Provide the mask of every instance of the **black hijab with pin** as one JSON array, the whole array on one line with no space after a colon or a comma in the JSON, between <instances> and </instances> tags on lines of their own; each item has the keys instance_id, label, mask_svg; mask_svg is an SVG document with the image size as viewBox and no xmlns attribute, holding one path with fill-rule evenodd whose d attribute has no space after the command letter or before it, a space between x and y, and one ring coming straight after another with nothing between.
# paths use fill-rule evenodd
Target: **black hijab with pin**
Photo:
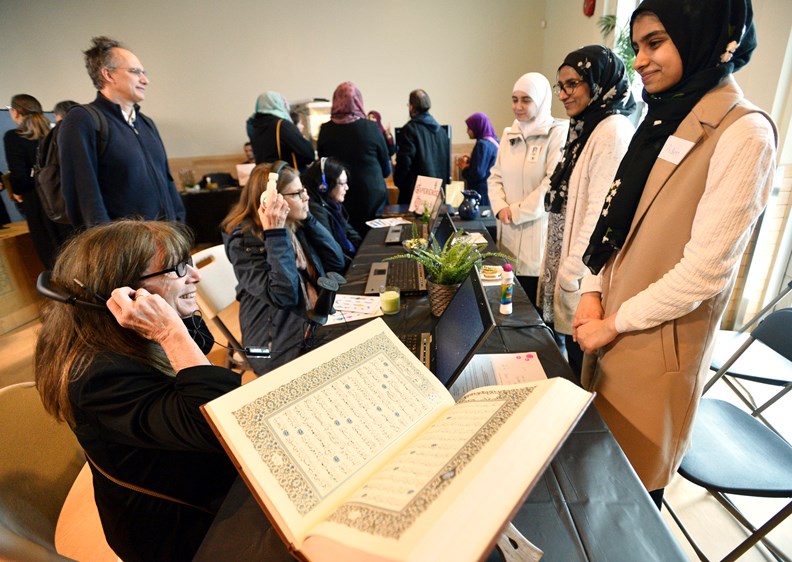
<instances>
[{"instance_id":1,"label":"black hijab with pin","mask_svg":"<svg viewBox=\"0 0 792 562\"><path fill-rule=\"evenodd\" d=\"M757 44L750 0L644 0L632 14L630 28L642 13L652 13L659 19L678 51L682 61L683 71L681 80L672 87L662 92L650 94L644 89L642 97L648 106L648 113L636 132L620 165L609 192L602 212L583 257L583 261L594 274L598 273L613 253L622 247L629 231L648 176L667 139L705 94L720 84L726 77L746 64Z\"/></svg>"}]
</instances>

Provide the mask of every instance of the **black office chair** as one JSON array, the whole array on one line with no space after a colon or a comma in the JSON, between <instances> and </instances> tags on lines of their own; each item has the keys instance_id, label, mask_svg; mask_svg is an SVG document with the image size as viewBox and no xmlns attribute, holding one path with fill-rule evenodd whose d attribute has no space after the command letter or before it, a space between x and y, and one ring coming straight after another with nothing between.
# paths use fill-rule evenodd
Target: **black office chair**
<instances>
[{"instance_id":1,"label":"black office chair","mask_svg":"<svg viewBox=\"0 0 792 562\"><path fill-rule=\"evenodd\" d=\"M734 561L760 541L780 560L790 559L766 538L767 534L792 513L792 500L758 529L743 515L726 494L773 498L792 498L792 446L772 429L736 406L720 400L702 398L694 425L691 448L684 457L678 472L684 478L706 489L750 532L749 536L725 557L724 561ZM750 335L746 349L754 342L760 342L766 346L769 352L780 355L787 361L792 361L792 338L789 331L792 326L792 309L786 308L770 313ZM664 504L701 560L708 561L669 504L664 500ZM712 379L705 387L711 387Z\"/></svg>"},{"instance_id":2,"label":"black office chair","mask_svg":"<svg viewBox=\"0 0 792 562\"><path fill-rule=\"evenodd\" d=\"M737 331L718 330L711 366L716 373L703 389L705 393L717 380L723 380L750 410L752 415L759 418L766 424L773 428L762 415L769 407L792 390L792 359L771 351L761 341L757 342L747 330L762 318L788 294L792 291L792 280L784 289L758 313ZM749 381L777 387L781 387L779 391L759 405L749 391L741 381Z\"/></svg>"}]
</instances>

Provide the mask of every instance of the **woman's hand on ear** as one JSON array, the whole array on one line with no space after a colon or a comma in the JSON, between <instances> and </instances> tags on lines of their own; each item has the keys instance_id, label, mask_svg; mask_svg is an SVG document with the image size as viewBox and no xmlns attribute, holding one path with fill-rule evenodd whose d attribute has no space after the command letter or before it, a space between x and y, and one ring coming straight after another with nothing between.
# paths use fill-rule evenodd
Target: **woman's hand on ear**
<instances>
[{"instance_id":1,"label":"woman's hand on ear","mask_svg":"<svg viewBox=\"0 0 792 562\"><path fill-rule=\"evenodd\" d=\"M174 330L180 330L184 326L175 309L171 306L159 295L151 293L144 288L135 290L129 287L122 287L113 290L107 302L108 308L122 327L133 330L143 337L154 342L161 343L171 335Z\"/></svg>"}]
</instances>

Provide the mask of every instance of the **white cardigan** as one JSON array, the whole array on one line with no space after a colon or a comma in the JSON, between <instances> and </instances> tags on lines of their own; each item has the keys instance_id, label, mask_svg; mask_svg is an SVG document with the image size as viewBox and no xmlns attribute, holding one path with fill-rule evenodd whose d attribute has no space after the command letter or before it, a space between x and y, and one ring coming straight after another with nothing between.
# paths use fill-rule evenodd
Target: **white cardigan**
<instances>
[{"instance_id":1,"label":"white cardigan","mask_svg":"<svg viewBox=\"0 0 792 562\"><path fill-rule=\"evenodd\" d=\"M580 297L580 281L589 271L582 261L582 255L588 245L590 237L601 213L606 195L635 130L629 119L622 115L611 115L600 122L592 132L581 153L570 176L560 261L554 293L554 330L560 333L572 335L572 322ZM543 261L542 272L545 266Z\"/></svg>"},{"instance_id":2,"label":"white cardigan","mask_svg":"<svg viewBox=\"0 0 792 562\"><path fill-rule=\"evenodd\" d=\"M700 303L719 293L727 284L746 246L751 233L752 217L756 217L767 202L775 169L774 133L767 119L755 112L737 119L722 135L712 157L704 193L697 208L690 240L684 248L683 258L659 280L622 304L616 314L615 327L620 333L651 328L669 320L681 317L698 307ZM601 292L603 278L589 274L582 281L582 292Z\"/></svg>"},{"instance_id":3,"label":"white cardigan","mask_svg":"<svg viewBox=\"0 0 792 562\"><path fill-rule=\"evenodd\" d=\"M516 275L537 277L540 271L545 243L547 224L547 214L544 209L544 200L549 184L549 178L560 159L567 134L568 121L554 120L550 126L536 131L534 135L523 138L517 121L505 129L501 140L495 165L491 169L488 181L488 192L494 216L508 206L512 214L512 224L506 225L497 220L497 233L499 249L515 257L513 265Z\"/></svg>"}]
</instances>

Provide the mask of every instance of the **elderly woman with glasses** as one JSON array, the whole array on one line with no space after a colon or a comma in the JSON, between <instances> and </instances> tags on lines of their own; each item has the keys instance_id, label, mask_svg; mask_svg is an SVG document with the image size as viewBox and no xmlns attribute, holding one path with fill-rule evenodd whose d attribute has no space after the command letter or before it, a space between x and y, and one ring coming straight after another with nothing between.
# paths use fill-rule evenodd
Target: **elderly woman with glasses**
<instances>
[{"instance_id":1,"label":"elderly woman with glasses","mask_svg":"<svg viewBox=\"0 0 792 562\"><path fill-rule=\"evenodd\" d=\"M559 67L554 89L570 119L570 126L562 158L550 178L550 187L545 197L545 209L548 213L548 229L539 292L539 302L545 321L554 331L560 347L565 347L570 365L577 376L581 373L583 352L573 338L573 319L580 297L580 282L588 271L581 259L602 207L613 177L633 135L634 128L628 117L635 108L635 102L630 92L624 63L609 48L599 45L590 45L569 53Z\"/></svg>"},{"instance_id":2,"label":"elderly woman with glasses","mask_svg":"<svg viewBox=\"0 0 792 562\"><path fill-rule=\"evenodd\" d=\"M240 385L240 375L209 363L204 353L213 341L197 313L195 286L202 277L189 260L192 239L187 228L177 223L132 221L125 220L94 227L71 239L58 257L50 278L51 288L69 302L47 301L42 312L42 326L36 347L36 384L47 412L68 423L85 452L93 474L94 495L108 544L124 561L191 560L237 474L198 407Z\"/></svg>"},{"instance_id":3,"label":"elderly woman with glasses","mask_svg":"<svg viewBox=\"0 0 792 562\"><path fill-rule=\"evenodd\" d=\"M244 346L267 348L270 357L249 359L256 374L264 374L300 355L309 343L304 341L308 320L307 312L314 307L317 297L317 280L327 272L341 272L345 266L342 250L331 234L309 211L309 196L294 168L281 161L255 166L238 202L221 225L226 252L233 266L238 281L237 298L240 302L240 322Z\"/></svg>"}]
</instances>

